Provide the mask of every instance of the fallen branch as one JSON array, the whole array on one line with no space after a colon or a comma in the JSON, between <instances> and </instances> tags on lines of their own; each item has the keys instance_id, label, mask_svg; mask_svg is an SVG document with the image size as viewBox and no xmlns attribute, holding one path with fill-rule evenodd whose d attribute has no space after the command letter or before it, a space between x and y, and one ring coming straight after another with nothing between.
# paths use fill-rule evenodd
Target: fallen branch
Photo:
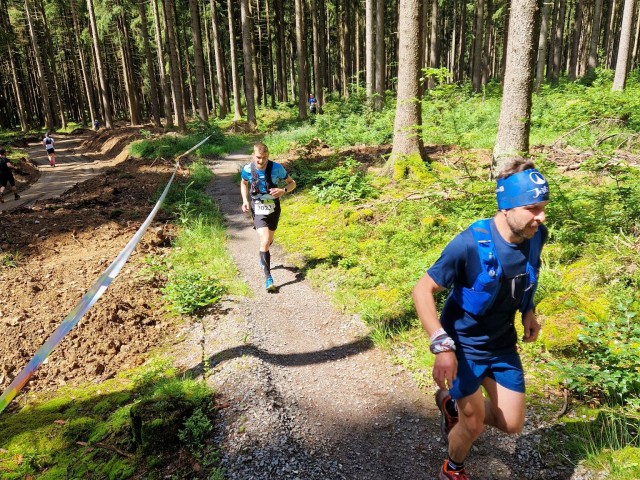
<instances>
[{"instance_id":1,"label":"fallen branch","mask_svg":"<svg viewBox=\"0 0 640 480\"><path fill-rule=\"evenodd\" d=\"M77 441L76 444L86 447L96 447L112 451L124 457L129 458L134 458L134 455L128 453L121 450L114 446L106 444L99 442L93 443Z\"/></svg>"},{"instance_id":2,"label":"fallen branch","mask_svg":"<svg viewBox=\"0 0 640 480\"><path fill-rule=\"evenodd\" d=\"M565 415L568 409L569 392L567 388L563 389L563 398L564 396L562 408L560 410L555 416L556 420L557 420L564 415Z\"/></svg>"},{"instance_id":3,"label":"fallen branch","mask_svg":"<svg viewBox=\"0 0 640 480\"><path fill-rule=\"evenodd\" d=\"M559 137L551 144L550 148L554 148L557 143L562 139L570 135L576 131L586 126L596 123L602 122L606 120L620 123L624 123L621 119L607 118L603 119L595 119L591 120L572 129Z\"/></svg>"}]
</instances>

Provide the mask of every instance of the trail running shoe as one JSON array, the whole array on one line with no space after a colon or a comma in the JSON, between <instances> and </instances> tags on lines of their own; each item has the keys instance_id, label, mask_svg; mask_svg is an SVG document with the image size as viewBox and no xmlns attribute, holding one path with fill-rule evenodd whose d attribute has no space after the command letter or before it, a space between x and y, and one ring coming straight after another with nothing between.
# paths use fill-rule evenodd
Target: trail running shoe
<instances>
[{"instance_id":1,"label":"trail running shoe","mask_svg":"<svg viewBox=\"0 0 640 480\"><path fill-rule=\"evenodd\" d=\"M15 200L16 200L20 199L20 195L16 193L14 195Z\"/></svg>"},{"instance_id":2,"label":"trail running shoe","mask_svg":"<svg viewBox=\"0 0 640 480\"><path fill-rule=\"evenodd\" d=\"M448 462L446 459L438 475L438 480L472 480L466 473L464 469L457 471L452 471L448 470Z\"/></svg>"},{"instance_id":3,"label":"trail running shoe","mask_svg":"<svg viewBox=\"0 0 640 480\"><path fill-rule=\"evenodd\" d=\"M4 203L4 200L2 196L0 194L0 203Z\"/></svg>"},{"instance_id":4,"label":"trail running shoe","mask_svg":"<svg viewBox=\"0 0 640 480\"><path fill-rule=\"evenodd\" d=\"M435 401L437 406L440 411L440 422L441 432L445 440L448 440L448 435L452 428L458 421L458 417L457 412L452 413L453 408L447 408L452 400L447 389L438 389L435 395Z\"/></svg>"},{"instance_id":5,"label":"trail running shoe","mask_svg":"<svg viewBox=\"0 0 640 480\"><path fill-rule=\"evenodd\" d=\"M275 292L276 290L276 286L275 286L273 281L272 276L269 275L266 279L265 283L265 287L268 292Z\"/></svg>"}]
</instances>

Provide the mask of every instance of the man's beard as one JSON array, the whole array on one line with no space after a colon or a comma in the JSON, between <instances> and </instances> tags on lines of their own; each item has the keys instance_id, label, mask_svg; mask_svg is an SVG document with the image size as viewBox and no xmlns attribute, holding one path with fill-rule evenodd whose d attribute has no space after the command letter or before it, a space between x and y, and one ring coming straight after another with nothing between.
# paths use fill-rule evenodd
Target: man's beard
<instances>
[{"instance_id":1,"label":"man's beard","mask_svg":"<svg viewBox=\"0 0 640 480\"><path fill-rule=\"evenodd\" d=\"M531 234L527 232L527 228L532 228L527 225L523 226L518 225L513 219L510 215L506 215L506 220L509 227L513 234L523 240L527 240L533 238L537 230L533 230Z\"/></svg>"}]
</instances>

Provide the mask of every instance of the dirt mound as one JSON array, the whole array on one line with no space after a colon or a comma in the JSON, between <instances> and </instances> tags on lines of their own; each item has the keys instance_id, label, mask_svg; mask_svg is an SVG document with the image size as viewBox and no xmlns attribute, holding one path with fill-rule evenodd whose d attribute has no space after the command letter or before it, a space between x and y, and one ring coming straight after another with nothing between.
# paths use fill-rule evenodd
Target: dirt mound
<instances>
[{"instance_id":1,"label":"dirt mound","mask_svg":"<svg viewBox=\"0 0 640 480\"><path fill-rule=\"evenodd\" d=\"M171 173L171 167L158 162L152 167L142 161L130 160L74 187L59 198L7 213L0 218L0 290L4 293L0 308L0 323L4 333L0 338L0 390L7 386L125 245L151 210L154 194ZM157 273L147 273L141 260L146 253L163 254L172 233L164 226L166 219L161 212L121 273L97 304L92 307L75 329L71 331L36 373L26 388L33 390L44 390L70 382L100 381L113 376L120 370L140 364L154 347L173 330L174 326L163 317L163 304L159 294L160 280ZM117 144L126 137L118 135Z\"/></svg>"},{"instance_id":2,"label":"dirt mound","mask_svg":"<svg viewBox=\"0 0 640 480\"><path fill-rule=\"evenodd\" d=\"M140 131L140 127L130 127L126 128L120 128L116 130L100 130L91 135L81 144L80 149L86 152L95 152L105 156L109 156L116 155L123 150L125 146L135 140L142 138Z\"/></svg>"}]
</instances>

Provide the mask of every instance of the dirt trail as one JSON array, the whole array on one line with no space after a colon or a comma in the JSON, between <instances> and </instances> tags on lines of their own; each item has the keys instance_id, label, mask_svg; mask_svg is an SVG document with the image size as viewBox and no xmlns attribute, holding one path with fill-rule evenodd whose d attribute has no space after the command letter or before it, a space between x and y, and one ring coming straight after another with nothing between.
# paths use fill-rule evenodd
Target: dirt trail
<instances>
[{"instance_id":1,"label":"dirt trail","mask_svg":"<svg viewBox=\"0 0 640 480\"><path fill-rule=\"evenodd\" d=\"M276 242L272 251L272 272L279 291L275 294L266 294L257 255L258 241L249 219L241 213L239 188L231 178L250 157L244 155L231 155L213 165L216 178L210 191L226 217L230 250L242 276L255 293L254 297L229 299L221 305L218 314L205 317L197 327L186 333L192 348L182 348L182 364L200 373L207 364L211 367L209 381L219 393L222 406L217 436L224 452L223 463L231 479L433 479L446 454L439 432L437 413L431 395L420 391L402 368L395 366L368 340L365 326L357 319L340 314L324 295L313 289L288 261ZM549 478L570 478L566 470L549 471L520 451L530 449L526 435L508 440L504 435L488 430L474 448L467 464L473 479ZM287 199L283 203L283 214L287 215ZM529 466L525 475L521 467L523 463Z\"/></svg>"}]
</instances>

